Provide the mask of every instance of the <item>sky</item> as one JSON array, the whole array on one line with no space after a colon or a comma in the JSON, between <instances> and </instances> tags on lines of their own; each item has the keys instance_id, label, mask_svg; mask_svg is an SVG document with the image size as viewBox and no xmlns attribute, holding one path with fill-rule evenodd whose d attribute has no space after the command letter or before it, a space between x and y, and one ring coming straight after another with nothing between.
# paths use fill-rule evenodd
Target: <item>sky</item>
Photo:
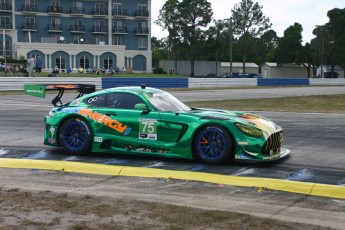
<instances>
[{"instance_id":1,"label":"sky","mask_svg":"<svg viewBox=\"0 0 345 230\"><path fill-rule=\"evenodd\" d=\"M301 24L303 28L302 37L303 35L303 43L309 42L315 37L312 33L316 25L322 25L328 22L327 12L332 9L336 8L345 9L345 0L253 0L253 2L258 2L259 5L263 7L262 11L266 17L269 17L272 24L272 29L276 32L279 37L283 37L284 31L285 30L296 22ZM213 12L213 18L217 20L222 20L230 17L234 5L241 2L241 0L208 0L211 4ZM164 0L151 0L152 10L152 33L151 35L160 39L167 36L167 32L153 22L158 19L159 11L166 1Z\"/></svg>"}]
</instances>

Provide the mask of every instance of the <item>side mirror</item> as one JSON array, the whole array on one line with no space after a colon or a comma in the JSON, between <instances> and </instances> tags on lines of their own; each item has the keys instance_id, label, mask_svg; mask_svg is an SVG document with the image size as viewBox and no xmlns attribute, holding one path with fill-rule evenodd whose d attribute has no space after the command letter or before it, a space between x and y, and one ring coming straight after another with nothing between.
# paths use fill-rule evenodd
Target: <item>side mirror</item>
<instances>
[{"instance_id":1,"label":"side mirror","mask_svg":"<svg viewBox=\"0 0 345 230\"><path fill-rule=\"evenodd\" d=\"M149 111L147 110L149 110L145 104L141 103L137 104L135 104L135 110Z\"/></svg>"}]
</instances>

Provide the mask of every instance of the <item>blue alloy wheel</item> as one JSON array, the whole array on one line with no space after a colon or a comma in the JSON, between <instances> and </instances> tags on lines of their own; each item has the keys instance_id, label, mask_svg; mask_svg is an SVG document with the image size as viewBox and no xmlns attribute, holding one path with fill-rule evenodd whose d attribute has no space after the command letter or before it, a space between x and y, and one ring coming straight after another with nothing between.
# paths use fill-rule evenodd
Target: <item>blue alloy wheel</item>
<instances>
[{"instance_id":1,"label":"blue alloy wheel","mask_svg":"<svg viewBox=\"0 0 345 230\"><path fill-rule=\"evenodd\" d=\"M72 118L67 120L62 124L62 125L60 129L59 136L60 143L63 148L69 153L77 155L81 155L86 153L90 151L91 143L91 132L89 127L86 123L86 122L81 119L77 118Z\"/></svg>"},{"instance_id":2,"label":"blue alloy wheel","mask_svg":"<svg viewBox=\"0 0 345 230\"><path fill-rule=\"evenodd\" d=\"M232 145L232 140L229 134L225 130L225 129L219 126L211 125L213 126L207 126L203 128L197 133L195 141L195 148L198 155L204 162L209 163L231 162L233 153Z\"/></svg>"}]
</instances>

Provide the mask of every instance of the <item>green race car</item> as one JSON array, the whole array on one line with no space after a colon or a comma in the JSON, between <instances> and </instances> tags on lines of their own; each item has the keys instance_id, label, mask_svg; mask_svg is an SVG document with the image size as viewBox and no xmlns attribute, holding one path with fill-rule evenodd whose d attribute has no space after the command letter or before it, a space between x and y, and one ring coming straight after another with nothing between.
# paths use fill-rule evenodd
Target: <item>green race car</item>
<instances>
[{"instance_id":1,"label":"green race car","mask_svg":"<svg viewBox=\"0 0 345 230\"><path fill-rule=\"evenodd\" d=\"M169 93L158 89L144 86L138 87L118 87L95 92L95 87L91 85L61 85L25 85L25 93L37 96L44 96L45 90L52 89L59 90L59 94L52 102L55 107L50 110L49 115L45 117L45 123L44 144L50 146L61 147L70 154L79 155L91 152L96 153L102 152L113 153L147 155L189 159L198 158L207 163L213 164L237 161L255 162L276 160L288 156L289 150L282 148L283 136L282 128L264 117L248 113L223 110L196 108L190 108ZM64 90L77 89L80 93L77 98L66 104L60 103Z\"/></svg>"}]
</instances>

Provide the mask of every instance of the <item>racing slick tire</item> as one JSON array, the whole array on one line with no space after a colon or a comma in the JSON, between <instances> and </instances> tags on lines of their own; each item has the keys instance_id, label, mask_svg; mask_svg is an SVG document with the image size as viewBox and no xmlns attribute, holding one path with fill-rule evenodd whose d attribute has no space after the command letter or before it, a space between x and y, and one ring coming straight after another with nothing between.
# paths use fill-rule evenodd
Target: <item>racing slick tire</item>
<instances>
[{"instance_id":1,"label":"racing slick tire","mask_svg":"<svg viewBox=\"0 0 345 230\"><path fill-rule=\"evenodd\" d=\"M68 119L64 121L59 130L59 138L60 144L66 152L75 155L83 155L90 152L92 141L92 135L91 130L88 124L84 120L77 117L73 117Z\"/></svg>"},{"instance_id":2,"label":"racing slick tire","mask_svg":"<svg viewBox=\"0 0 345 230\"><path fill-rule=\"evenodd\" d=\"M210 164L229 163L233 162L234 156L234 149L233 141L230 135L223 127L216 125L208 125L201 128L196 134L194 138L194 148L199 158L204 162Z\"/></svg>"}]
</instances>

